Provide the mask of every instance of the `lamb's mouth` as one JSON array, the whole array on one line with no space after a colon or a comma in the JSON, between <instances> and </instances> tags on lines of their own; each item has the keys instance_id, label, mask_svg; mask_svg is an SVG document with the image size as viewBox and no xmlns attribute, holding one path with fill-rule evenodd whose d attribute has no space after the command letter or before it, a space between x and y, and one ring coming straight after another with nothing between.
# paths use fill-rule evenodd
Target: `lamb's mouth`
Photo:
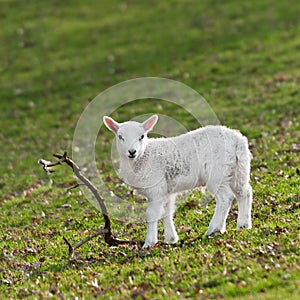
<instances>
[{"instance_id":1,"label":"lamb's mouth","mask_svg":"<svg viewBox=\"0 0 300 300\"><path fill-rule=\"evenodd\" d=\"M131 160L132 159L136 158L136 155L130 155L128 156Z\"/></svg>"}]
</instances>

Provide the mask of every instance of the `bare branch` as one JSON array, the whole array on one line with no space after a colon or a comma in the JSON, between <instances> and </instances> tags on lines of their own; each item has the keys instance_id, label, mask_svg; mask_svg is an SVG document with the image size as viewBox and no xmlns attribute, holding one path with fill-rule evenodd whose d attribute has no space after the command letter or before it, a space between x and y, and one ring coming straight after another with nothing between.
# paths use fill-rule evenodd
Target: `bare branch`
<instances>
[{"instance_id":1,"label":"bare branch","mask_svg":"<svg viewBox=\"0 0 300 300\"><path fill-rule=\"evenodd\" d=\"M68 251L69 249L68 253L68 257L71 258L72 258L74 253L74 249L68 240L63 236L63 239L68 246Z\"/></svg>"},{"instance_id":2,"label":"bare branch","mask_svg":"<svg viewBox=\"0 0 300 300\"><path fill-rule=\"evenodd\" d=\"M83 185L85 184L80 184L78 183L68 188L67 191L71 191L70 190L78 188L78 187Z\"/></svg>"},{"instance_id":3,"label":"bare branch","mask_svg":"<svg viewBox=\"0 0 300 300\"><path fill-rule=\"evenodd\" d=\"M69 258L72 258L76 249L80 247L87 242L96 237L106 232L106 231L103 227L99 227L96 231L85 238L73 246L70 243L64 236L63 239L68 246L69 250L69 255L68 253Z\"/></svg>"},{"instance_id":4,"label":"bare branch","mask_svg":"<svg viewBox=\"0 0 300 300\"><path fill-rule=\"evenodd\" d=\"M123 244L136 244L136 241L131 241L119 240L113 237L111 227L111 223L108 211L104 202L104 200L100 195L97 189L93 183L86 177L82 174L80 169L76 163L67 156L67 151L63 155L56 153L52 155L59 160L52 162L42 159L37 162L42 165L44 170L48 174L54 172L51 168L65 163L72 168L74 173L79 180L90 190L97 201L100 207L105 222L104 227L105 228L99 227L97 231L90 235L86 238L79 242L74 246L71 245L68 240L64 236L63 238L69 248L69 257L72 257L75 249L79 248L81 246L85 243L97 236L104 233L104 239L106 243L112 246ZM78 184L71 188L75 188L81 184Z\"/></svg>"}]
</instances>

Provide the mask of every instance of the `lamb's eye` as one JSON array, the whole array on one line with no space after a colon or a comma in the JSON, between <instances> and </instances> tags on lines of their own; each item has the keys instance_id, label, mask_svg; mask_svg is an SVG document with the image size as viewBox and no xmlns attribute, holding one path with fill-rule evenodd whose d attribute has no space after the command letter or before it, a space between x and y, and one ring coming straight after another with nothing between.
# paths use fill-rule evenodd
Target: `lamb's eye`
<instances>
[{"instance_id":1,"label":"lamb's eye","mask_svg":"<svg viewBox=\"0 0 300 300\"><path fill-rule=\"evenodd\" d=\"M141 135L140 140L139 138L140 142L144 137L144 135Z\"/></svg>"},{"instance_id":2,"label":"lamb's eye","mask_svg":"<svg viewBox=\"0 0 300 300\"><path fill-rule=\"evenodd\" d=\"M124 137L123 139L122 135L118 135L119 140L120 140L124 141Z\"/></svg>"}]
</instances>

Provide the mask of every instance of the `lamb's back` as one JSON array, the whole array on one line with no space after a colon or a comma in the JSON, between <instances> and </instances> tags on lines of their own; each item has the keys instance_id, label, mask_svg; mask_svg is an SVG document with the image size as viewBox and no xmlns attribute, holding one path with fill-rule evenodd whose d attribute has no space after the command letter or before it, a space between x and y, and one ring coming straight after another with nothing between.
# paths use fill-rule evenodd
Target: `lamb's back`
<instances>
[{"instance_id":1,"label":"lamb's back","mask_svg":"<svg viewBox=\"0 0 300 300\"><path fill-rule=\"evenodd\" d=\"M236 130L230 129L224 126L209 125L186 133L175 137L163 138L149 139L149 148L151 148L150 153L154 154L161 153L165 153L168 157L168 153L173 152L178 150L185 155L191 155L195 151L199 154L208 151L212 152L219 148L225 148L229 151L234 149L238 143L242 142L246 139L240 132Z\"/></svg>"}]
</instances>

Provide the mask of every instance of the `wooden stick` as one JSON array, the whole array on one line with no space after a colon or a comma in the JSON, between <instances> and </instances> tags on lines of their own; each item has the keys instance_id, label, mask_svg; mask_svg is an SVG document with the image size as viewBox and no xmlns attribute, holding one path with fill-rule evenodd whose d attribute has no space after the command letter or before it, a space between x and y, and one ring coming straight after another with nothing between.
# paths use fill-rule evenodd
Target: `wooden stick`
<instances>
[{"instance_id":1,"label":"wooden stick","mask_svg":"<svg viewBox=\"0 0 300 300\"><path fill-rule=\"evenodd\" d=\"M66 163L70 167L72 168L74 173L79 180L90 190L97 201L100 207L102 214L104 218L104 228L98 228L98 230L79 242L74 246L71 245L68 240L64 236L63 238L69 248L69 258L73 256L74 250L78 248L90 240L99 235L104 233L104 239L106 243L112 246L123 244L136 244L136 241L131 241L121 240L114 238L112 233L111 226L111 222L110 217L103 198L100 195L97 189L93 183L86 177L82 174L80 169L76 163L67 156L67 151L63 155L56 153L52 155L58 159L58 160L54 162L47 161L41 158L38 162L42 165L44 170L48 174L54 172L51 167L62 165L62 163Z\"/></svg>"}]
</instances>

